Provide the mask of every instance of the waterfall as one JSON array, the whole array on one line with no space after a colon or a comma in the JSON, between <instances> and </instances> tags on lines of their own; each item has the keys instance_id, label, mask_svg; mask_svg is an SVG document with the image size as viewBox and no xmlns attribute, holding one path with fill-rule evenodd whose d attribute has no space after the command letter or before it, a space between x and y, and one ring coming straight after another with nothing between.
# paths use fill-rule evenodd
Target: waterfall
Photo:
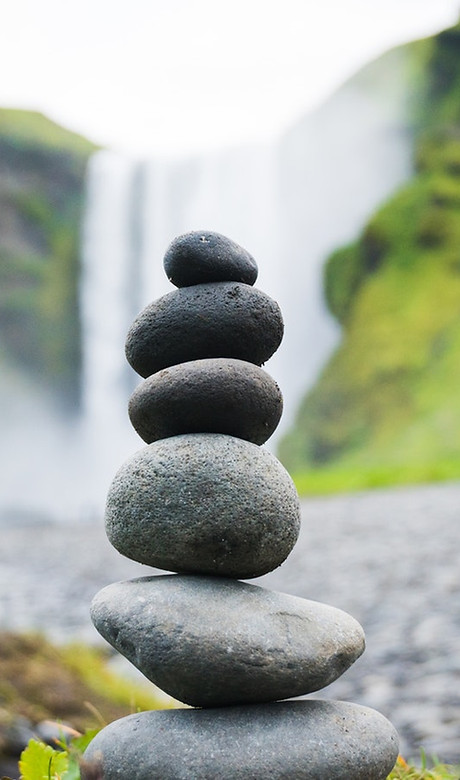
<instances>
[{"instance_id":1,"label":"waterfall","mask_svg":"<svg viewBox=\"0 0 460 780\"><path fill-rule=\"evenodd\" d=\"M80 293L83 342L82 411L79 420L63 418L52 399L9 367L9 384L0 395L2 478L0 486L0 517L50 517L73 520L102 513L108 486L121 463L143 444L129 423L126 406L132 390L140 380L129 367L124 356L125 335L137 312L152 300L174 289L163 272L162 258L172 238L189 230L214 230L227 235L252 253L260 268L256 285L279 302L285 322L285 334L281 347L265 367L281 386L286 406L280 427L267 445L275 449L278 435L292 424L301 397L311 387L339 339L340 331L326 310L322 289L322 270L326 256L337 247L356 238L374 208L411 175L412 143L408 110L412 71L408 46L387 53L348 82L319 109L303 117L273 144L240 146L187 159L139 161L106 151L95 153L90 162L87 179L86 210L82 232Z\"/></svg>"},{"instance_id":2,"label":"waterfall","mask_svg":"<svg viewBox=\"0 0 460 780\"><path fill-rule=\"evenodd\" d=\"M131 160L105 151L97 154L90 160L82 244L82 272L80 302L83 346L83 389L82 406L84 418L107 435L125 417L125 398L128 387L128 372L123 350L127 324L132 313L132 299L136 295L138 252L134 251L135 245L133 205L135 166Z\"/></svg>"},{"instance_id":3,"label":"waterfall","mask_svg":"<svg viewBox=\"0 0 460 780\"><path fill-rule=\"evenodd\" d=\"M279 302L287 325L282 346L265 368L280 384L286 405L282 424L268 446L272 446L280 432L288 426L305 391L311 386L338 340L340 332L325 308L322 291L322 265L333 248L353 239L376 205L411 174L411 145L403 109L393 98L388 103L353 81L318 111L304 119L276 144L235 148L192 159L136 162L102 151L95 156L89 170L82 292L85 368L84 412L86 429L93 432L92 452L100 451L99 462L113 464L116 452L120 463L142 442L127 432L127 400L136 380L125 363L124 338L135 313L152 300L173 289L163 272L162 261L167 246L176 235L191 230L216 230L236 240L253 254L260 268L256 284Z\"/></svg>"},{"instance_id":4,"label":"waterfall","mask_svg":"<svg viewBox=\"0 0 460 780\"><path fill-rule=\"evenodd\" d=\"M278 266L276 262L275 177L273 150L267 147L249 147L214 154L208 158L168 163L153 161L137 162L106 151L98 152L91 161L88 172L86 214L83 235L83 270L81 282L81 314L83 333L83 421L87 430L93 433L92 451L108 440L110 453L125 439L124 424L129 393L136 381L124 358L124 343L127 331L136 313L150 301L173 289L164 272L162 262L166 247L176 235L194 229L212 229L230 236L248 249L261 262L260 285L276 298Z\"/></svg>"},{"instance_id":5,"label":"waterfall","mask_svg":"<svg viewBox=\"0 0 460 780\"><path fill-rule=\"evenodd\" d=\"M2 448L4 471L0 494L0 515L13 507L24 514L76 519L102 513L108 486L119 466L143 444L128 422L127 403L132 389L140 380L124 360L125 335L136 313L150 301L173 289L163 272L162 259L167 246L176 235L191 230L216 230L231 237L253 254L261 270L256 284L279 302L286 324L284 342L265 368L279 383L286 403L282 424L267 446L276 446L276 435L291 424L299 401L317 376L339 338L338 329L327 312L322 295L322 268L329 251L355 237L374 208L411 174L411 141L406 114L407 84L401 76L403 70L394 53L370 71L348 83L321 108L302 119L275 144L240 147L185 160L134 160L109 152L97 152L90 162L87 180L86 211L82 234L81 315L83 338L83 407L79 421L62 419L49 398L34 396L28 385L2 405Z\"/></svg>"},{"instance_id":6,"label":"waterfall","mask_svg":"<svg viewBox=\"0 0 460 780\"><path fill-rule=\"evenodd\" d=\"M127 400L138 380L124 357L124 344L128 327L141 305L143 234L142 206L144 199L144 167L136 161L109 151L100 151L93 156L88 167L85 216L82 233L82 269L80 285L80 302L83 349L82 384L82 416L79 433L82 450L86 449L87 470L83 482L87 511L97 511L103 504L108 486L116 471L129 454L139 448L139 440L128 421Z\"/></svg>"},{"instance_id":7,"label":"waterfall","mask_svg":"<svg viewBox=\"0 0 460 780\"><path fill-rule=\"evenodd\" d=\"M96 276L99 272L93 265L104 261L105 252L114 257L123 251L125 290L111 315L119 319L105 357L113 356L114 366L124 361L121 332L125 332L133 316L127 317L128 298L133 311L172 289L164 274L161 262L166 248L175 235L191 230L215 230L231 237L253 254L260 268L256 284L280 303L286 326L283 343L266 368L280 384L285 400L285 411L279 431L291 424L300 399L313 382L339 339L339 329L326 310L322 288L322 270L325 258L337 247L356 238L366 220L379 203L411 175L412 144L408 106L410 50L406 46L391 51L352 78L316 111L302 118L275 143L237 147L190 159L136 163L103 152L97 155L89 176L88 221L100 238L100 251L91 255L86 264ZM100 317L97 301L92 301L89 293L87 316ZM106 378L113 394L116 383L107 367ZM101 376L97 381L103 404L103 380ZM85 381L91 383L91 369ZM85 354L92 346L86 342Z\"/></svg>"}]
</instances>

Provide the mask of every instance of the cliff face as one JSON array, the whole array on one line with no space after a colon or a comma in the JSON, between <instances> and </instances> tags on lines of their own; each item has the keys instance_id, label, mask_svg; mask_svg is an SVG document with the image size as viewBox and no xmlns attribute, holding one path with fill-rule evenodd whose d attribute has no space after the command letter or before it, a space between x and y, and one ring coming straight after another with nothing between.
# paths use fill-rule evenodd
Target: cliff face
<instances>
[{"instance_id":1,"label":"cliff face","mask_svg":"<svg viewBox=\"0 0 460 780\"><path fill-rule=\"evenodd\" d=\"M68 403L76 400L79 385L80 341L77 298L80 230L86 160L94 147L84 139L56 125L42 115L31 112L2 109L0 113L0 354L3 376L10 370L18 369L29 378Z\"/></svg>"},{"instance_id":2,"label":"cliff face","mask_svg":"<svg viewBox=\"0 0 460 780\"><path fill-rule=\"evenodd\" d=\"M425 479L459 474L460 468L460 199L460 25L421 43L417 53L418 63L411 104L414 139L414 177L375 213L356 241L332 253L325 267L324 281L328 307L342 327L342 341L313 390L303 400L294 429L282 441L280 455L287 467L299 473L305 470L355 472L355 485L371 484L381 470L397 479L406 471Z\"/></svg>"}]
</instances>

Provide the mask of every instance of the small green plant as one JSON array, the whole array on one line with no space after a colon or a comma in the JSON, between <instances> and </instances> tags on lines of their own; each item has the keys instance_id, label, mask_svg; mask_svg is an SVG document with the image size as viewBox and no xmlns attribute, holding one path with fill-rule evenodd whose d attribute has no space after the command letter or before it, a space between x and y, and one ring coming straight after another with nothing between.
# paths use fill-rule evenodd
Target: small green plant
<instances>
[{"instance_id":1,"label":"small green plant","mask_svg":"<svg viewBox=\"0 0 460 780\"><path fill-rule=\"evenodd\" d=\"M434 765L430 770L427 766L427 760L423 749L421 752L421 766L417 767L413 765L409 765L400 755L393 770L386 780L460 780L460 767L448 766L449 765L439 763L438 759L433 758Z\"/></svg>"},{"instance_id":2,"label":"small green plant","mask_svg":"<svg viewBox=\"0 0 460 780\"><path fill-rule=\"evenodd\" d=\"M69 754L65 751L58 751L49 745L31 739L26 749L22 752L19 764L21 775L21 780L63 780L68 778L69 760Z\"/></svg>"},{"instance_id":3,"label":"small green plant","mask_svg":"<svg viewBox=\"0 0 460 780\"><path fill-rule=\"evenodd\" d=\"M86 748L98 731L98 729L91 729L82 734L75 732L75 736L68 743L63 736L56 743L56 748L35 739L31 739L21 755L19 763L20 780L80 780L80 768L82 756ZM1 780L10 780L8 777Z\"/></svg>"}]
</instances>

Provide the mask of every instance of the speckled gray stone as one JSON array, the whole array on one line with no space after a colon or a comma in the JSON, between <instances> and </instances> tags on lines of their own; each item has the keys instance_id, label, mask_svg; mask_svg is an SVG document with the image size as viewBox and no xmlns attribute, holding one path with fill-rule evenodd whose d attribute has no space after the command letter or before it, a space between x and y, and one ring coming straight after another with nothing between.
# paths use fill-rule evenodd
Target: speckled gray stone
<instances>
[{"instance_id":1,"label":"speckled gray stone","mask_svg":"<svg viewBox=\"0 0 460 780\"><path fill-rule=\"evenodd\" d=\"M336 608L230 579L187 575L160 575L112 584L101 590L94 599L91 608L91 617L98 631L116 649L125 656L149 679L165 692L184 703L204 707L271 701L302 695L324 687L341 675L364 651L364 633L358 622L348 614Z\"/></svg>"},{"instance_id":2,"label":"speckled gray stone","mask_svg":"<svg viewBox=\"0 0 460 780\"><path fill-rule=\"evenodd\" d=\"M218 432L244 439L260 445L268 439L276 428L282 413L282 396L277 384L264 370L248 362L227 358L212 358L179 364L162 370L145 379L132 395L129 404L129 415L134 428L147 443L185 433Z\"/></svg>"},{"instance_id":3,"label":"speckled gray stone","mask_svg":"<svg viewBox=\"0 0 460 780\"><path fill-rule=\"evenodd\" d=\"M230 239L218 233L210 231L194 231L179 236L171 243L166 252L164 259L164 267L169 280L178 287L182 287L210 282L223 281L237 281L252 285L256 281L258 270L255 260L245 249Z\"/></svg>"},{"instance_id":4,"label":"speckled gray stone","mask_svg":"<svg viewBox=\"0 0 460 780\"><path fill-rule=\"evenodd\" d=\"M106 530L109 540L120 553L139 562L170 571L195 572L242 578L256 577L274 569L283 562L296 542L300 526L300 506L296 490L288 473L275 457L265 449L246 441L221 434L185 434L160 440L145 447L133 455L118 471L109 490L106 507Z\"/></svg>"},{"instance_id":5,"label":"speckled gray stone","mask_svg":"<svg viewBox=\"0 0 460 780\"><path fill-rule=\"evenodd\" d=\"M145 712L131 715L109 725L98 734L86 751L85 759L100 760L105 780L206 780L354 780L385 780L395 764L398 753L398 737L392 725L375 710L344 702L328 702L311 700L206 710L177 710ZM82 772L83 780L90 778Z\"/></svg>"},{"instance_id":6,"label":"speckled gray stone","mask_svg":"<svg viewBox=\"0 0 460 780\"><path fill-rule=\"evenodd\" d=\"M191 360L215 357L229 357L248 361L258 365L265 363L277 349L283 337L283 320L278 304L262 291L248 285L235 282L220 282L181 288L170 293L153 302L140 313L129 330L126 342L126 356L133 369L142 376L146 377L166 367Z\"/></svg>"}]
</instances>

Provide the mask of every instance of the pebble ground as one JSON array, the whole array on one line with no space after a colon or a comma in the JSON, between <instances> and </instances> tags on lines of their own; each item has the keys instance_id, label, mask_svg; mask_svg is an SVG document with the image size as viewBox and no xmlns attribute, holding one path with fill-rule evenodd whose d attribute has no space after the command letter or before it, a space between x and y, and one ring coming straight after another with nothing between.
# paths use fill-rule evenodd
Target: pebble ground
<instances>
[{"instance_id":1,"label":"pebble ground","mask_svg":"<svg viewBox=\"0 0 460 780\"><path fill-rule=\"evenodd\" d=\"M421 747L449 763L460 763L460 482L440 485L398 489L302 500L303 525L299 541L286 562L277 570L251 582L344 608L360 621L366 633L367 651L340 679L313 697L349 700L373 707L388 717L399 731L403 756L418 759ZM121 579L153 573L151 569L123 558L107 543L101 518L77 524L29 523L5 517L0 524L2 543L0 554L0 628L13 630L38 629L58 641L74 639L102 643L89 618L89 602L102 586Z\"/></svg>"}]
</instances>

